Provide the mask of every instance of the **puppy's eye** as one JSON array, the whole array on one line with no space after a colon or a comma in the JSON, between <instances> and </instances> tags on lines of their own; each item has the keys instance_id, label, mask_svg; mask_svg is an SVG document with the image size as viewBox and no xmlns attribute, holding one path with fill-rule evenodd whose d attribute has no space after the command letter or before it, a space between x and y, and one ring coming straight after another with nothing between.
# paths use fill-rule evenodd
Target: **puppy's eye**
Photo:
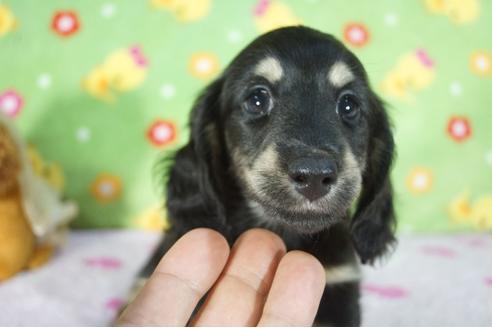
<instances>
[{"instance_id":1,"label":"puppy's eye","mask_svg":"<svg viewBox=\"0 0 492 328\"><path fill-rule=\"evenodd\" d=\"M360 111L360 104L356 96L351 94L345 94L340 97L337 106L337 111L340 116L345 120L350 122L355 120L359 117Z\"/></svg>"},{"instance_id":2,"label":"puppy's eye","mask_svg":"<svg viewBox=\"0 0 492 328\"><path fill-rule=\"evenodd\" d=\"M268 114L271 109L272 105L272 100L269 91L265 88L259 87L256 88L249 94L244 103L244 107L247 112L251 114L260 115Z\"/></svg>"}]
</instances>

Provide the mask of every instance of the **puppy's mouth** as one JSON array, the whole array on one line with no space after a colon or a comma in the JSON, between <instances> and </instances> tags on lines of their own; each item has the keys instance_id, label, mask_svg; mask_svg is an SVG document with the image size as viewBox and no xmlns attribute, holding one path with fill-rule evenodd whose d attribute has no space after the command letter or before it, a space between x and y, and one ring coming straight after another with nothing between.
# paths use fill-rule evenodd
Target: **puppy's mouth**
<instances>
[{"instance_id":1,"label":"puppy's mouth","mask_svg":"<svg viewBox=\"0 0 492 328\"><path fill-rule=\"evenodd\" d=\"M299 186L285 178L276 174L269 174L264 172L254 179L257 184L248 186L249 206L253 212L265 222L278 224L305 233L315 233L328 228L332 225L339 222L345 218L350 207L359 194L361 181L360 175L345 173L338 177L337 182L328 187L326 193L320 197L314 198L320 193L316 191L310 192L299 191Z\"/></svg>"},{"instance_id":2,"label":"puppy's mouth","mask_svg":"<svg viewBox=\"0 0 492 328\"><path fill-rule=\"evenodd\" d=\"M264 222L267 226L278 225L288 229L292 229L306 234L319 232L340 221L342 215L329 210L320 211L313 209L298 209L286 208L277 202L259 202L254 200L249 202L249 206L260 220Z\"/></svg>"},{"instance_id":3,"label":"puppy's mouth","mask_svg":"<svg viewBox=\"0 0 492 328\"><path fill-rule=\"evenodd\" d=\"M325 229L347 217L348 210L360 193L362 180L361 170L351 151L346 151L339 167L330 166L328 161L313 157L302 158L300 162L293 161L286 165L279 164L279 157L273 145L265 149L250 166L240 160L246 157L233 152L235 158L237 173L247 199L250 208L258 219L269 224L275 223L307 233L314 233Z\"/></svg>"}]
</instances>

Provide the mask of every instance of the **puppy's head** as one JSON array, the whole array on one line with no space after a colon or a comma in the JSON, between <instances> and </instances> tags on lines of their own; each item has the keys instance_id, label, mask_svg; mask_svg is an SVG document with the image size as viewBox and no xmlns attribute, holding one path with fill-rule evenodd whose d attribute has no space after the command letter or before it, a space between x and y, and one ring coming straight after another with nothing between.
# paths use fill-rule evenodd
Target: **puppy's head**
<instances>
[{"instance_id":1,"label":"puppy's head","mask_svg":"<svg viewBox=\"0 0 492 328\"><path fill-rule=\"evenodd\" d=\"M393 213L391 188L388 176L394 145L386 114L381 102L370 88L366 74L359 60L337 40L331 36L305 27L290 27L273 31L256 39L237 56L219 79L210 85L198 102L193 112L192 133L196 151L202 153L208 168L216 156L226 156L251 209L273 223L284 225L303 233L316 233L346 218L351 205L357 202L357 207L350 223L354 243L363 261L369 261L382 253L393 239Z\"/></svg>"}]
</instances>

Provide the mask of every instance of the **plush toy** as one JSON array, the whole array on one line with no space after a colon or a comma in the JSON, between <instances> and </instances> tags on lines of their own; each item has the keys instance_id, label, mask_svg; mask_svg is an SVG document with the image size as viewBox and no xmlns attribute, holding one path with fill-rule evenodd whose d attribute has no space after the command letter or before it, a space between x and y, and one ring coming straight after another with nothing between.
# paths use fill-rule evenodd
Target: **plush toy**
<instances>
[{"instance_id":1,"label":"plush toy","mask_svg":"<svg viewBox=\"0 0 492 328\"><path fill-rule=\"evenodd\" d=\"M77 206L70 202L63 202L59 193L42 178L34 173L27 156L26 148L18 136L9 119L0 110L0 281L7 279L22 270L36 268L46 262L51 256L55 248L60 245L67 230L67 223L77 215Z\"/></svg>"}]
</instances>

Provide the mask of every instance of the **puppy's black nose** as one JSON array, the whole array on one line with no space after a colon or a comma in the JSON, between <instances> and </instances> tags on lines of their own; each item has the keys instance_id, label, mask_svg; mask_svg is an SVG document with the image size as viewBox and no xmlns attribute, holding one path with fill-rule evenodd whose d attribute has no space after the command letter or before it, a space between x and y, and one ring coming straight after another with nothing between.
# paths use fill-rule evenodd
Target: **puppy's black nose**
<instances>
[{"instance_id":1,"label":"puppy's black nose","mask_svg":"<svg viewBox=\"0 0 492 328\"><path fill-rule=\"evenodd\" d=\"M335 182L337 174L337 169L336 164L332 160L325 158L304 158L293 161L288 167L288 174L297 191L304 196L311 202L322 197L328 193L331 185Z\"/></svg>"}]
</instances>

